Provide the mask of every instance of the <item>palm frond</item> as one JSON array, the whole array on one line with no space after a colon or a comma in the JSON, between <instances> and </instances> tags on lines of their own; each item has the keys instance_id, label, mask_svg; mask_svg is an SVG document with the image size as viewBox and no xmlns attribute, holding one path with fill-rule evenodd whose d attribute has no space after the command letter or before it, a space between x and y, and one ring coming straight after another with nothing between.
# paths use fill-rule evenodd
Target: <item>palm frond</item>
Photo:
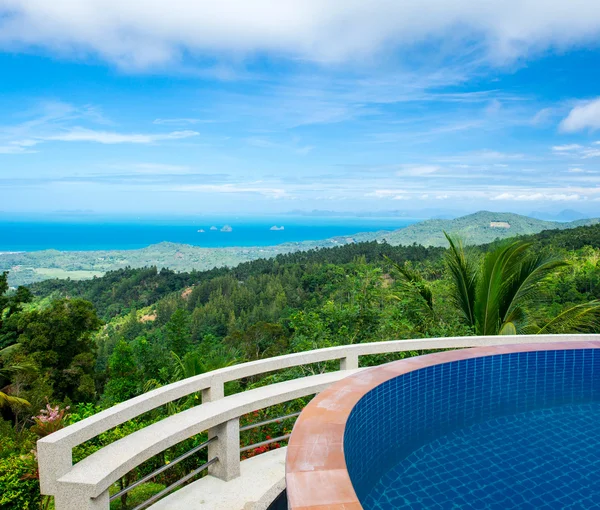
<instances>
[{"instance_id":1,"label":"palm frond","mask_svg":"<svg viewBox=\"0 0 600 510\"><path fill-rule=\"evenodd\" d=\"M500 327L500 331L504 328L506 324L513 324L516 330L516 334L522 335L523 334L536 334L539 329L539 325L535 321L534 317L522 306L516 305L511 312L502 322Z\"/></svg>"},{"instance_id":2,"label":"palm frond","mask_svg":"<svg viewBox=\"0 0 600 510\"><path fill-rule=\"evenodd\" d=\"M505 299L502 307L500 311L500 315L505 322L515 320L515 313L519 313L519 308L530 305L538 305L540 299L539 284L558 269L569 264L563 260L543 254L537 254L532 256L525 258L514 273L505 283Z\"/></svg>"},{"instance_id":3,"label":"palm frond","mask_svg":"<svg viewBox=\"0 0 600 510\"><path fill-rule=\"evenodd\" d=\"M201 356L196 353L185 355L183 360L184 374L184 378L193 377L191 376L199 375L205 372L203 365Z\"/></svg>"},{"instance_id":4,"label":"palm frond","mask_svg":"<svg viewBox=\"0 0 600 510\"><path fill-rule=\"evenodd\" d=\"M143 392L148 392L155 389L159 388L162 386L157 379L150 379L144 383L143 390Z\"/></svg>"},{"instance_id":5,"label":"palm frond","mask_svg":"<svg viewBox=\"0 0 600 510\"><path fill-rule=\"evenodd\" d=\"M459 310L465 321L469 326L475 326L475 311L476 291L478 279L478 272L477 261L474 256L466 251L461 240L457 238L456 239L444 232L445 237L449 243L449 249L446 256L446 263L454 282L452 299Z\"/></svg>"},{"instance_id":6,"label":"palm frond","mask_svg":"<svg viewBox=\"0 0 600 510\"><path fill-rule=\"evenodd\" d=\"M539 334L583 333L590 332L596 332L600 330L600 300L596 300L581 304L572 307L564 311L547 323L536 332Z\"/></svg>"},{"instance_id":7,"label":"palm frond","mask_svg":"<svg viewBox=\"0 0 600 510\"><path fill-rule=\"evenodd\" d=\"M499 332L499 335L517 335L517 329L514 323L512 322L507 322L502 325L502 326Z\"/></svg>"},{"instance_id":8,"label":"palm frond","mask_svg":"<svg viewBox=\"0 0 600 510\"><path fill-rule=\"evenodd\" d=\"M171 355L175 362L175 366L172 379L173 381L177 381L185 378L185 368L182 359L175 352L171 351Z\"/></svg>"},{"instance_id":9,"label":"palm frond","mask_svg":"<svg viewBox=\"0 0 600 510\"><path fill-rule=\"evenodd\" d=\"M0 408L7 406L18 405L29 406L31 405L27 400L7 394L1 391L0 392Z\"/></svg>"},{"instance_id":10,"label":"palm frond","mask_svg":"<svg viewBox=\"0 0 600 510\"><path fill-rule=\"evenodd\" d=\"M514 253L519 247L514 243L507 245L502 245L487 254L484 259L482 270L477 289L475 308L475 313L477 333L483 335L497 335L500 328L500 310L503 297L503 286L506 277L506 273L510 271L511 263Z\"/></svg>"},{"instance_id":11,"label":"palm frond","mask_svg":"<svg viewBox=\"0 0 600 510\"><path fill-rule=\"evenodd\" d=\"M0 374L6 375L23 373L26 374L36 374L39 370L35 364L27 362L25 362L18 364L12 364L6 367L0 369Z\"/></svg>"},{"instance_id":12,"label":"palm frond","mask_svg":"<svg viewBox=\"0 0 600 510\"><path fill-rule=\"evenodd\" d=\"M220 347L213 351L209 357L203 359L203 366L204 372L207 372L234 365L240 360L240 353L238 349L231 347L220 346Z\"/></svg>"},{"instance_id":13,"label":"palm frond","mask_svg":"<svg viewBox=\"0 0 600 510\"><path fill-rule=\"evenodd\" d=\"M433 292L419 271L411 267L406 263L402 265L392 260L388 256L384 256L385 260L400 274L402 283L404 288L421 298L430 312L434 312Z\"/></svg>"},{"instance_id":14,"label":"palm frond","mask_svg":"<svg viewBox=\"0 0 600 510\"><path fill-rule=\"evenodd\" d=\"M0 349L0 357L3 357L11 354L15 352L20 349L20 343L16 343L14 344L6 347L2 349Z\"/></svg>"}]
</instances>

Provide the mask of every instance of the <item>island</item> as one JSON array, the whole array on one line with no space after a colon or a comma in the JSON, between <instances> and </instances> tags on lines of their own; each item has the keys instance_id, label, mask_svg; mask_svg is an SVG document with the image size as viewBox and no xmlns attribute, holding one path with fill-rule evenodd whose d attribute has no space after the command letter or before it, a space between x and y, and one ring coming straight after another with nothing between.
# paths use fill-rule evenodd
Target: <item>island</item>
<instances>
[{"instance_id":1,"label":"island","mask_svg":"<svg viewBox=\"0 0 600 510\"><path fill-rule=\"evenodd\" d=\"M211 226L210 229L211 231L215 231L219 229L215 226Z\"/></svg>"},{"instance_id":2,"label":"island","mask_svg":"<svg viewBox=\"0 0 600 510\"><path fill-rule=\"evenodd\" d=\"M283 231L285 229L284 226L279 227L275 225L270 228L271 231Z\"/></svg>"},{"instance_id":3,"label":"island","mask_svg":"<svg viewBox=\"0 0 600 510\"><path fill-rule=\"evenodd\" d=\"M232 232L232 227L228 225L226 225L222 227L220 231L223 232Z\"/></svg>"}]
</instances>

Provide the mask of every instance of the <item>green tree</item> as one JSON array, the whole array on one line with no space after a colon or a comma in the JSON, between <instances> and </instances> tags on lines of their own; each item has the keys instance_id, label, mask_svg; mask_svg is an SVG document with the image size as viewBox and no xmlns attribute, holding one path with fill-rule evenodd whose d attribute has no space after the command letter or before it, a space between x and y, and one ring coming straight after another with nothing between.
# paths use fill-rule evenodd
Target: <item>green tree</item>
<instances>
[{"instance_id":1,"label":"green tree","mask_svg":"<svg viewBox=\"0 0 600 510\"><path fill-rule=\"evenodd\" d=\"M101 324L91 303L80 299L63 299L54 302L46 309L21 313L19 319L19 327L22 332L18 339L23 353L29 356L41 370L47 372L56 397L60 399L68 398L74 401L83 401L91 399L95 394L94 371L96 356L96 347L91 334L99 329Z\"/></svg>"},{"instance_id":2,"label":"green tree","mask_svg":"<svg viewBox=\"0 0 600 510\"><path fill-rule=\"evenodd\" d=\"M189 315L184 309L178 309L173 314L165 326L168 345L169 349L174 352L179 356L183 356L185 353L189 344L190 332L190 320Z\"/></svg>"},{"instance_id":3,"label":"green tree","mask_svg":"<svg viewBox=\"0 0 600 510\"><path fill-rule=\"evenodd\" d=\"M518 241L500 244L480 258L472 251L465 248L460 240L445 234L450 246L445 258L452 282L452 299L464 322L478 335L562 333L593 330L597 326L600 312L600 301L592 301L571 307L544 323L539 323L540 310L544 305L544 294L541 287L546 279L568 264L563 260L538 251L530 250L531 243Z\"/></svg>"},{"instance_id":4,"label":"green tree","mask_svg":"<svg viewBox=\"0 0 600 510\"><path fill-rule=\"evenodd\" d=\"M108 363L109 379L105 388L104 396L111 404L121 402L135 396L139 388L138 382L139 378L132 346L124 340L120 340L116 345L109 359Z\"/></svg>"},{"instance_id":5,"label":"green tree","mask_svg":"<svg viewBox=\"0 0 600 510\"><path fill-rule=\"evenodd\" d=\"M8 346L14 344L17 340L18 333L15 324L14 318L18 312L22 311L22 304L29 303L32 299L31 292L25 287L20 286L13 294L8 294L9 289L8 280L8 272L0 273L0 349Z\"/></svg>"},{"instance_id":6,"label":"green tree","mask_svg":"<svg viewBox=\"0 0 600 510\"><path fill-rule=\"evenodd\" d=\"M224 339L225 343L241 350L244 359L249 360L255 360L267 357L277 356L286 352L288 348L288 340L285 332L283 328L280 324L261 321L241 331L235 331L230 335Z\"/></svg>"}]
</instances>

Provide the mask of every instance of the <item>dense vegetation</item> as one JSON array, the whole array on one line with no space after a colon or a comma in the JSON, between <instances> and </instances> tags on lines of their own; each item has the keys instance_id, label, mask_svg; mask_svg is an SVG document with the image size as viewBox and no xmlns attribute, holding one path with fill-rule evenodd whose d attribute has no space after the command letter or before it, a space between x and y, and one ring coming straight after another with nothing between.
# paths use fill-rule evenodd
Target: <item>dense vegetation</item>
<instances>
[{"instance_id":1,"label":"dense vegetation","mask_svg":"<svg viewBox=\"0 0 600 510\"><path fill-rule=\"evenodd\" d=\"M154 387L234 363L310 349L341 344L437 336L558 331L600 331L597 323L600 293L600 225L560 231L548 231L519 240L464 250L455 238L452 250L369 242L278 255L272 259L247 262L234 267L184 273L154 267L121 269L88 281L50 280L9 292L5 274L0 280L0 464L0 508L37 508L41 505L32 450L38 437ZM74 460L167 414L195 404L194 396L116 428L79 447ZM140 497L156 491L189 467L185 462L150 484L145 484L128 497L113 503L114 508L133 506ZM199 435L144 464L120 483L125 484L203 440ZM243 435L242 441L249 445L269 434L274 437L289 430L290 422ZM252 378L227 386L228 393L263 384L266 380ZM303 374L296 369L269 376L269 381ZM297 401L277 410L279 415L303 404ZM242 421L262 419L260 413ZM373 363L393 358L379 356ZM586 311L570 315L573 308Z\"/></svg>"}]
</instances>

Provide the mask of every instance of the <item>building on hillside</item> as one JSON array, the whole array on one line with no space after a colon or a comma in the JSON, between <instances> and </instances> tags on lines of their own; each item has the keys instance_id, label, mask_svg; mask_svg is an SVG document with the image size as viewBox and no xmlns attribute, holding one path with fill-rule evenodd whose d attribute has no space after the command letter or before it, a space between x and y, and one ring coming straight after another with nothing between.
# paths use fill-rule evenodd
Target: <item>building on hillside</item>
<instances>
[{"instance_id":1,"label":"building on hillside","mask_svg":"<svg viewBox=\"0 0 600 510\"><path fill-rule=\"evenodd\" d=\"M493 221L491 222L490 223L490 227L493 228L503 228L508 229L511 227L509 223L505 221Z\"/></svg>"}]
</instances>

